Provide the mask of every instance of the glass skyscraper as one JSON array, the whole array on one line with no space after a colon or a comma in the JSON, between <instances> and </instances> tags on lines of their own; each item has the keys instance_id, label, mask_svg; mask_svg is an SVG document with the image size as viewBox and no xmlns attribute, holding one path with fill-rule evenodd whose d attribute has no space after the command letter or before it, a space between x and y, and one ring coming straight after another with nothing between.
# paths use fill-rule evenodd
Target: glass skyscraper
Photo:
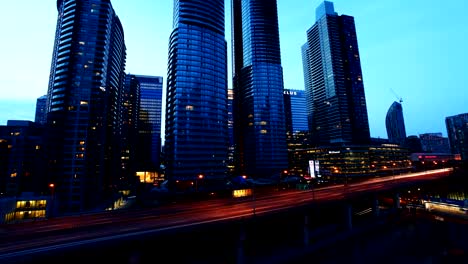
<instances>
[{"instance_id":1,"label":"glass skyscraper","mask_svg":"<svg viewBox=\"0 0 468 264\"><path fill-rule=\"evenodd\" d=\"M161 141L161 122L162 100L163 77L158 76L136 75L135 76L139 84L140 92L138 138L139 138L137 158L138 167L137 168L138 171L158 171L160 167Z\"/></svg>"},{"instance_id":2,"label":"glass skyscraper","mask_svg":"<svg viewBox=\"0 0 468 264\"><path fill-rule=\"evenodd\" d=\"M227 63L227 44L225 38L225 13L224 0L201 1L197 0L174 0L174 22L169 44L168 72L167 77L165 141L166 175L173 180L193 180L200 174L204 175L204 179L218 179L226 176L228 151L228 108Z\"/></svg>"},{"instance_id":3,"label":"glass skyscraper","mask_svg":"<svg viewBox=\"0 0 468 264\"><path fill-rule=\"evenodd\" d=\"M286 129L288 133L293 133L301 131L308 131L307 114L306 99L304 90L292 89L284 89L284 104L286 125Z\"/></svg>"},{"instance_id":4,"label":"glass skyscraper","mask_svg":"<svg viewBox=\"0 0 468 264\"><path fill-rule=\"evenodd\" d=\"M458 115L450 116L445 119L449 141L452 154L460 154L463 161L464 160L468 160L468 113L464 113Z\"/></svg>"},{"instance_id":5,"label":"glass skyscraper","mask_svg":"<svg viewBox=\"0 0 468 264\"><path fill-rule=\"evenodd\" d=\"M401 103L395 101L390 107L387 113L385 121L387 133L389 141L393 143L397 143L403 145L406 139L406 133L404 120L403 115L403 111Z\"/></svg>"},{"instance_id":6,"label":"glass skyscraper","mask_svg":"<svg viewBox=\"0 0 468 264\"><path fill-rule=\"evenodd\" d=\"M307 58L306 73L306 89L312 98L310 102L312 106L311 121L309 128L315 145L345 144L366 144L370 142L370 136L366 103L354 18L346 15L338 15L334 11L333 3L325 1L316 10L316 22L307 32L307 50L303 57Z\"/></svg>"},{"instance_id":7,"label":"glass skyscraper","mask_svg":"<svg viewBox=\"0 0 468 264\"><path fill-rule=\"evenodd\" d=\"M237 172L252 177L268 177L277 176L288 166L283 94L283 72L281 61L277 9L277 4L275 0L232 0L233 56L234 114L234 131L236 140Z\"/></svg>"},{"instance_id":8,"label":"glass skyscraper","mask_svg":"<svg viewBox=\"0 0 468 264\"><path fill-rule=\"evenodd\" d=\"M120 125L121 91L125 77L126 51L123 28L109 0L57 0L58 17L47 98L47 122L50 129L48 144L50 152L50 179L55 185L54 193L58 210L62 212L79 211L93 209L100 205L113 194L120 167Z\"/></svg>"}]
</instances>

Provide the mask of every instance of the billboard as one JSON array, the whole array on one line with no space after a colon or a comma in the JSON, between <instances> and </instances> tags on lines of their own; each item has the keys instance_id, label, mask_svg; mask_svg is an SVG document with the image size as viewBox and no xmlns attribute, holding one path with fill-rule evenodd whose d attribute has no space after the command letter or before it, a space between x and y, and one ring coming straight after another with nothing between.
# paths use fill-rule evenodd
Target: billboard
<instances>
[{"instance_id":1,"label":"billboard","mask_svg":"<svg viewBox=\"0 0 468 264\"><path fill-rule=\"evenodd\" d=\"M320 177L319 170L319 160L309 160L309 172L311 177L314 178L316 177Z\"/></svg>"}]
</instances>

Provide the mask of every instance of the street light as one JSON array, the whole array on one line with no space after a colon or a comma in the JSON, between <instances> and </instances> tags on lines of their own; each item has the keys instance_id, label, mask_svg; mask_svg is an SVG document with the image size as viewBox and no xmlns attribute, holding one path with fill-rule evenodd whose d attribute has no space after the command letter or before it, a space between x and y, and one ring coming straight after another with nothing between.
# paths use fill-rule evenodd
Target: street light
<instances>
[{"instance_id":1,"label":"street light","mask_svg":"<svg viewBox=\"0 0 468 264\"><path fill-rule=\"evenodd\" d=\"M195 187L197 193L198 191L198 180L200 180L204 178L204 175L203 174L199 174L197 177L196 181L195 182Z\"/></svg>"},{"instance_id":2,"label":"street light","mask_svg":"<svg viewBox=\"0 0 468 264\"><path fill-rule=\"evenodd\" d=\"M50 216L51 217L53 216L54 208L54 204L55 190L54 192L55 188L55 184L50 182L49 187L51 190L51 202L50 209L51 207Z\"/></svg>"}]
</instances>

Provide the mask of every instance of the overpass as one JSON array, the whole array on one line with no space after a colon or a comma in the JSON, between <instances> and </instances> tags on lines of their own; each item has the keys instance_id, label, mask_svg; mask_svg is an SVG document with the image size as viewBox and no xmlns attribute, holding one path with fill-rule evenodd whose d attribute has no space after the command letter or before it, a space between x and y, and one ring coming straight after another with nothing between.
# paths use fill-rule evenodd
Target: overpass
<instances>
[{"instance_id":1,"label":"overpass","mask_svg":"<svg viewBox=\"0 0 468 264\"><path fill-rule=\"evenodd\" d=\"M74 250L85 248L92 251L92 247L107 247L130 241L149 240L159 237L169 240L174 237L197 234L203 236L199 229L214 233L228 229L230 230L223 241L230 240L230 248L235 250L234 257L242 264L245 255L252 254L245 250L246 236L249 236L252 221L260 222L266 225L274 225L278 219L284 220L280 226L288 225L288 216L331 204L343 206L345 213L336 217L343 218L344 228L349 230L353 228L350 200L391 190L408 184L439 179L449 176L453 170L449 168L368 180L364 182L318 188L310 190L288 190L270 193L256 193L254 188L252 197L240 201L235 199L214 199L199 201L188 201L148 209L124 211L110 211L93 214L54 218L49 220L0 226L0 263L31 262L39 256L53 256L58 252L69 252L72 257ZM308 228L316 219L311 219L311 214L303 214L299 219L299 226L304 229L299 234L303 243L308 244L312 242L311 237L316 237L315 231ZM395 193L395 207L399 204L398 193ZM373 211L378 211L378 203L373 202ZM175 242L174 246L190 247L190 243L179 245ZM333 214L334 208L324 220Z\"/></svg>"}]
</instances>

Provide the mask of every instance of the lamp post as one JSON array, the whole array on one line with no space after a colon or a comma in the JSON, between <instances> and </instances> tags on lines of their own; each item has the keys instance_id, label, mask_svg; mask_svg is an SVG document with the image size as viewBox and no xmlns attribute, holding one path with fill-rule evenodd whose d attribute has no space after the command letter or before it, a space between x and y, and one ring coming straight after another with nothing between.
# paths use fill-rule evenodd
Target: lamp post
<instances>
[{"instance_id":1,"label":"lamp post","mask_svg":"<svg viewBox=\"0 0 468 264\"><path fill-rule=\"evenodd\" d=\"M49 187L51 191L51 202L50 209L51 207L50 212L50 217L52 217L54 213L54 208L55 204L54 206L55 192L55 184L50 182Z\"/></svg>"},{"instance_id":2,"label":"lamp post","mask_svg":"<svg viewBox=\"0 0 468 264\"><path fill-rule=\"evenodd\" d=\"M203 174L199 174L197 177L196 181L195 182L195 187L197 193L198 191L198 180L200 180L204 178L204 175Z\"/></svg>"}]
</instances>

